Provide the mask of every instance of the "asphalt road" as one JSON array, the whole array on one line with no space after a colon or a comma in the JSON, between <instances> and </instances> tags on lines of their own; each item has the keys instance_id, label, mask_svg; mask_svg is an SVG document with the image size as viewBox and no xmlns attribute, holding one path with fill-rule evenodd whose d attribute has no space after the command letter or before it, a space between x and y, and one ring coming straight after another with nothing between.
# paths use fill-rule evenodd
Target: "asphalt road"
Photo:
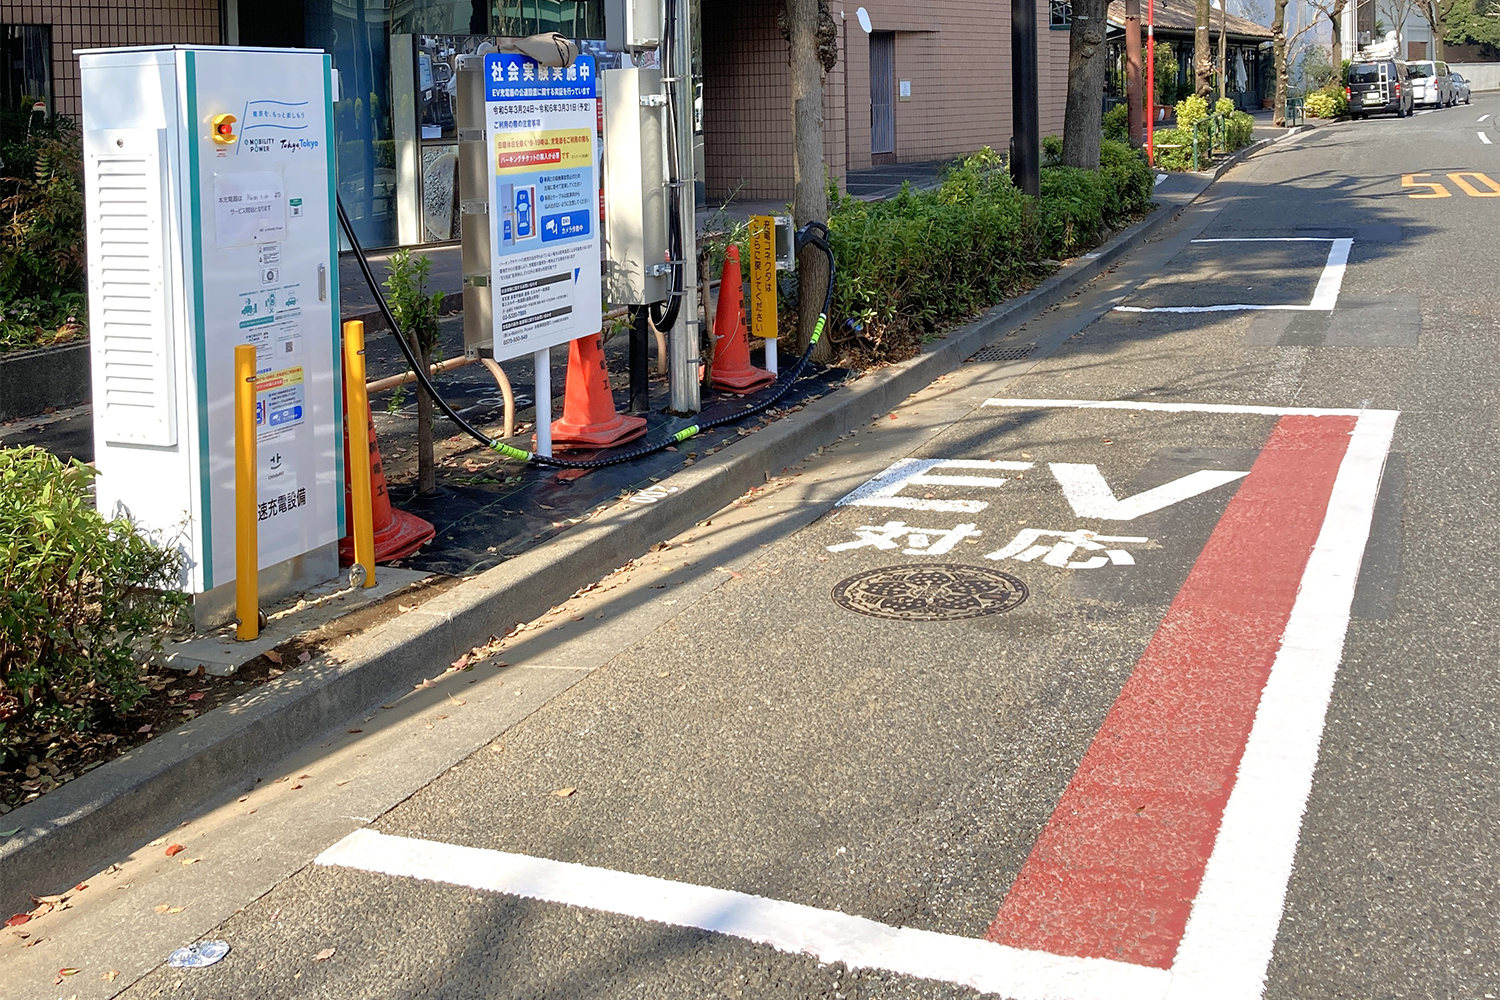
<instances>
[{"instance_id":1,"label":"asphalt road","mask_svg":"<svg viewBox=\"0 0 1500 1000\"><path fill-rule=\"evenodd\" d=\"M1000 344L1026 359L969 362L899 408L513 637L470 691L427 706L379 765L387 774L465 717L480 747L345 838L305 836L287 876L238 900L207 934L234 949L210 970L157 967L82 994L144 997L1064 997L1471 998L1500 996L1494 643L1497 453L1496 213L1500 211L1500 148L1479 140L1500 99L1480 94L1469 108L1322 127L1265 151L1230 172L1176 223L1073 300ZM123 926L96 941L80 989L138 936ZM547 691L530 714L464 715L466 701L532 696ZM256 853L204 840L202 867L253 865ZM152 902L189 904L213 883L154 884ZM84 965L87 924L73 925L71 946ZM339 772L362 780L348 742Z\"/></svg>"}]
</instances>

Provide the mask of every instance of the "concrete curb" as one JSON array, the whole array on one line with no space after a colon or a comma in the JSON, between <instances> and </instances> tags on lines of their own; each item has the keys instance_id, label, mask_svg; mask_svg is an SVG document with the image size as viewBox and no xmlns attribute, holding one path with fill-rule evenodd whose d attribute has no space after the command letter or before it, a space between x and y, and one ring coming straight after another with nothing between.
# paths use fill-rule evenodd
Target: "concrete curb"
<instances>
[{"instance_id":1,"label":"concrete curb","mask_svg":"<svg viewBox=\"0 0 1500 1000\"><path fill-rule=\"evenodd\" d=\"M0 823L24 829L0 844L0 913L29 909L30 897L64 890L203 808L238 793L282 758L434 674L464 652L566 600L572 593L722 508L743 493L847 432L882 415L1014 327L1062 302L1172 220L1235 161L1267 143L1259 143L1223 163L1177 206L1164 205L1091 255L1074 261L1030 292L997 306L907 361L876 372L806 406L795 418L775 423L669 478L676 491L652 504L619 503L555 539L506 562L345 644L340 664L315 661L210 712L10 813Z\"/></svg>"}]
</instances>

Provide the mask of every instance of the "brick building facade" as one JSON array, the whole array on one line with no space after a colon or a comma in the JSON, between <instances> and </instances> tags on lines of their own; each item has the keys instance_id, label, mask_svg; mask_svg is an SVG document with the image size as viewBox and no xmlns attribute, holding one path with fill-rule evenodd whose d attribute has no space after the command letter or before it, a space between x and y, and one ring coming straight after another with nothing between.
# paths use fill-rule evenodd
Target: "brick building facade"
<instances>
[{"instance_id":1,"label":"brick building facade","mask_svg":"<svg viewBox=\"0 0 1500 1000\"><path fill-rule=\"evenodd\" d=\"M962 155L986 145L1004 151L1011 137L1010 4L968 0L928 0L920 5L896 0L866 0L871 34L861 28L855 3L835 0L829 6L838 25L839 62L825 80L825 148L830 172L836 177L882 162L917 162ZM705 178L709 198L790 198L792 191L792 135L787 46L775 22L781 0L702 0ZM1038 70L1042 134L1061 133L1066 96L1068 31L1049 29L1049 3L1038 2L1039 45Z\"/></svg>"}]
</instances>

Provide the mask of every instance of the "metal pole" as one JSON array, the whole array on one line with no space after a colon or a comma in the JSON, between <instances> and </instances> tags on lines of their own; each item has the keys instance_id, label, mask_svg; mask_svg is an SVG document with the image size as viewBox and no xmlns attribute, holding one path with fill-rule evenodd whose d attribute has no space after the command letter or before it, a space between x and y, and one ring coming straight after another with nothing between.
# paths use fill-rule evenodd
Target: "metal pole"
<instances>
[{"instance_id":1,"label":"metal pole","mask_svg":"<svg viewBox=\"0 0 1500 1000\"><path fill-rule=\"evenodd\" d=\"M634 310L629 338L629 391L627 412L633 414L650 413L649 382L649 344L651 336L648 326L649 307L642 306Z\"/></svg>"},{"instance_id":2,"label":"metal pole","mask_svg":"<svg viewBox=\"0 0 1500 1000\"><path fill-rule=\"evenodd\" d=\"M1035 0L1012 0L1012 65L1013 133L1011 144L1011 176L1017 187L1031 197L1039 197L1040 161L1036 7Z\"/></svg>"},{"instance_id":3,"label":"metal pole","mask_svg":"<svg viewBox=\"0 0 1500 1000\"><path fill-rule=\"evenodd\" d=\"M351 319L343 324L346 400L345 422L348 446L351 508L349 512L355 564L364 569L364 588L376 586L376 570L374 554L372 473L370 447L370 415L366 386L364 322Z\"/></svg>"},{"instance_id":4,"label":"metal pole","mask_svg":"<svg viewBox=\"0 0 1500 1000\"><path fill-rule=\"evenodd\" d=\"M1154 0L1147 0L1146 88L1146 148L1148 162L1154 164L1155 77L1154 70Z\"/></svg>"},{"instance_id":5,"label":"metal pole","mask_svg":"<svg viewBox=\"0 0 1500 1000\"><path fill-rule=\"evenodd\" d=\"M258 578L258 433L256 417L256 349L254 345L242 344L234 348L235 464L235 517L237 639L243 641L253 640L259 636Z\"/></svg>"},{"instance_id":6,"label":"metal pole","mask_svg":"<svg viewBox=\"0 0 1500 1000\"><path fill-rule=\"evenodd\" d=\"M534 379L536 453L544 457L552 457L551 414L551 399L552 395L550 369L550 351L545 349L533 353Z\"/></svg>"},{"instance_id":7,"label":"metal pole","mask_svg":"<svg viewBox=\"0 0 1500 1000\"><path fill-rule=\"evenodd\" d=\"M679 316L669 335L669 356L670 410L680 414L696 413L701 409L699 377L701 330L698 295L694 137L694 92L692 76L692 33L690 0L668 0L674 13L671 46L670 84L675 117L676 173L673 179L681 229L681 255L682 289Z\"/></svg>"}]
</instances>

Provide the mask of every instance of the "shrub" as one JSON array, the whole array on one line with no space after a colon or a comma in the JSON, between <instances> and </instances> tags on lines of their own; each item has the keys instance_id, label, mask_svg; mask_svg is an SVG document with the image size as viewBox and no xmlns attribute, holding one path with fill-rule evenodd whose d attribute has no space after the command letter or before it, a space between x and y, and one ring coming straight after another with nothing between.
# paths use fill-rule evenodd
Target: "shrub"
<instances>
[{"instance_id":1,"label":"shrub","mask_svg":"<svg viewBox=\"0 0 1500 1000\"><path fill-rule=\"evenodd\" d=\"M1253 139L1254 119L1249 113L1241 111L1235 111L1227 117L1228 146L1232 150L1237 150L1250 144Z\"/></svg>"},{"instance_id":2,"label":"shrub","mask_svg":"<svg viewBox=\"0 0 1500 1000\"><path fill-rule=\"evenodd\" d=\"M1063 138L1056 135L1049 135L1042 138L1041 142L1042 160L1042 165L1061 165L1063 156Z\"/></svg>"},{"instance_id":3,"label":"shrub","mask_svg":"<svg viewBox=\"0 0 1500 1000\"><path fill-rule=\"evenodd\" d=\"M1156 105L1161 106L1171 105L1177 100L1179 66L1173 54L1173 48L1168 42L1156 45L1155 56L1155 75Z\"/></svg>"},{"instance_id":4,"label":"shrub","mask_svg":"<svg viewBox=\"0 0 1500 1000\"><path fill-rule=\"evenodd\" d=\"M1155 130L1153 141L1155 165L1160 169L1177 171L1190 170L1192 166L1192 152L1193 132L1191 128L1178 127L1176 128Z\"/></svg>"},{"instance_id":5,"label":"shrub","mask_svg":"<svg viewBox=\"0 0 1500 1000\"><path fill-rule=\"evenodd\" d=\"M1050 257L1069 257L1094 244L1103 220L1106 192L1100 172L1071 167L1056 166L1042 169L1040 185L1041 203L1042 250Z\"/></svg>"},{"instance_id":6,"label":"shrub","mask_svg":"<svg viewBox=\"0 0 1500 1000\"><path fill-rule=\"evenodd\" d=\"M1105 139L1120 142L1129 142L1129 110L1127 104L1116 104L1103 115L1103 135Z\"/></svg>"},{"instance_id":7,"label":"shrub","mask_svg":"<svg viewBox=\"0 0 1500 1000\"><path fill-rule=\"evenodd\" d=\"M181 553L156 547L125 519L108 520L95 511L89 493L93 470L75 461L67 465L37 447L0 450L0 762L29 740L55 730L88 730L109 714L130 711L146 690L139 681L136 655L142 647L155 647L183 597L169 590L178 581Z\"/></svg>"},{"instance_id":8,"label":"shrub","mask_svg":"<svg viewBox=\"0 0 1500 1000\"><path fill-rule=\"evenodd\" d=\"M1188 128L1209 116L1210 110L1206 99L1193 93L1176 103L1176 127L1181 128Z\"/></svg>"},{"instance_id":9,"label":"shrub","mask_svg":"<svg viewBox=\"0 0 1500 1000\"><path fill-rule=\"evenodd\" d=\"M1348 111L1347 100L1342 90L1330 87L1310 93L1305 100L1304 111L1310 117L1325 119L1337 118Z\"/></svg>"},{"instance_id":10,"label":"shrub","mask_svg":"<svg viewBox=\"0 0 1500 1000\"><path fill-rule=\"evenodd\" d=\"M1214 113L1226 116L1232 115L1236 110L1234 102L1230 99L1222 97L1216 100L1213 109Z\"/></svg>"},{"instance_id":11,"label":"shrub","mask_svg":"<svg viewBox=\"0 0 1500 1000\"><path fill-rule=\"evenodd\" d=\"M1149 209L1154 191L1154 172L1146 161L1144 153L1126 143L1106 139L1101 146L1101 175L1106 189L1105 220L1109 225L1117 227L1130 216Z\"/></svg>"},{"instance_id":12,"label":"shrub","mask_svg":"<svg viewBox=\"0 0 1500 1000\"><path fill-rule=\"evenodd\" d=\"M0 124L6 139L0 146L5 165L0 171L0 350L29 347L69 338L82 331L86 311L82 308L86 256L80 138L69 119L57 118L28 127L28 119L8 114Z\"/></svg>"}]
</instances>

